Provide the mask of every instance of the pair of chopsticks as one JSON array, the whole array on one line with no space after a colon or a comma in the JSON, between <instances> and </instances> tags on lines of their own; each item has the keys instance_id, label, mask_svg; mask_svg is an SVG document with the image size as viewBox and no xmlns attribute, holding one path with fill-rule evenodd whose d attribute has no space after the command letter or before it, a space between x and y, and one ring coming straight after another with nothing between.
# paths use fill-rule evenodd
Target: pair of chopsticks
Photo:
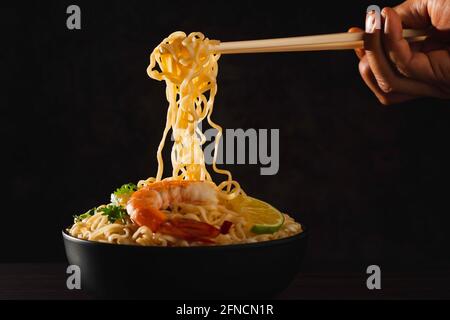
<instances>
[{"instance_id":1,"label":"pair of chopsticks","mask_svg":"<svg viewBox=\"0 0 450 320\"><path fill-rule=\"evenodd\" d=\"M255 40L244 41L222 42L212 48L213 51L222 54L233 54L254 53L277 52L304 51L339 50L344 50L349 49L364 48L364 44L363 40L364 32L357 32L355 33L341 33L307 36L271 39ZM429 34L427 30L421 30L405 29L402 36L410 42L424 41Z\"/></svg>"}]
</instances>

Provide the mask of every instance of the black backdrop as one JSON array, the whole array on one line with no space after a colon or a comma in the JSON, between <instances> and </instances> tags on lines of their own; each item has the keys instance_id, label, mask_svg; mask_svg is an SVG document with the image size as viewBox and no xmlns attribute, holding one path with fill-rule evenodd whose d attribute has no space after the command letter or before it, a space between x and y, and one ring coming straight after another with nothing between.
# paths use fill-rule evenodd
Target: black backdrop
<instances>
[{"instance_id":1,"label":"black backdrop","mask_svg":"<svg viewBox=\"0 0 450 320\"><path fill-rule=\"evenodd\" d=\"M150 50L174 30L201 31L211 38L224 41L341 32L353 25L362 26L368 1L261 2L253 1L195 1L193 7L168 1L75 1L82 9L82 30L70 31L66 28L66 8L72 1L47 1L2 5L1 13L2 47L0 53L2 67L1 102L2 172L3 182L0 244L2 261L47 261L64 259L61 241L61 227L70 222L71 216L107 200L111 191L123 183L153 175L156 171L155 151L162 132L167 105L162 84L148 78L146 71ZM342 267L360 270L372 262L391 269L414 270L449 262L449 214L448 205L449 157L446 151L448 145L450 110L448 101L424 99L391 107L381 107L359 77L356 57L352 51L338 52L298 53L224 56L220 59L219 87L214 118L226 128L280 128L280 170L276 176L259 176L259 166L227 166L248 193L259 197L292 214L311 229L310 243L305 267L313 269ZM378 1L379 6L394 5L396 1Z\"/></svg>"}]
</instances>

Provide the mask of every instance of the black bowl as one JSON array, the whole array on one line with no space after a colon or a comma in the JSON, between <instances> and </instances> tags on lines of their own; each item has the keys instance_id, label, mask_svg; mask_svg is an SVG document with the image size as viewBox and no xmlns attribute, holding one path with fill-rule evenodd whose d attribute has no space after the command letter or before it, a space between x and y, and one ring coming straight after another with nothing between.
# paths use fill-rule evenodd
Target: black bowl
<instances>
[{"instance_id":1,"label":"black bowl","mask_svg":"<svg viewBox=\"0 0 450 320\"><path fill-rule=\"evenodd\" d=\"M284 239L247 244L216 246L186 247L155 247L111 244L82 240L71 236L63 230L63 235L66 254L69 264L79 266L81 271L81 281L82 289L97 297L110 298L178 299L193 298L214 299L269 298L280 292L288 286L298 272L306 249L307 239L306 231Z\"/></svg>"}]
</instances>

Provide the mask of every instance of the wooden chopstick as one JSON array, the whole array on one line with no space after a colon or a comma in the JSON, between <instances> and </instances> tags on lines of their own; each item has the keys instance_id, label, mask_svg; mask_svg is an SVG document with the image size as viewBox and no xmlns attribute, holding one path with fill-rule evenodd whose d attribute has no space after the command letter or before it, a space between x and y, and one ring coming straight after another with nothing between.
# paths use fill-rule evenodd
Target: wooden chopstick
<instances>
[{"instance_id":1,"label":"wooden chopstick","mask_svg":"<svg viewBox=\"0 0 450 320\"><path fill-rule=\"evenodd\" d=\"M309 51L334 50L342 50L360 48L364 48L363 38L364 32L358 32L356 33L341 33L307 36L283 38L256 40L224 42L214 46L212 50L218 53L223 54L260 53L269 52ZM427 30L421 30L405 29L402 36L410 42L422 41L426 39L429 34Z\"/></svg>"}]
</instances>

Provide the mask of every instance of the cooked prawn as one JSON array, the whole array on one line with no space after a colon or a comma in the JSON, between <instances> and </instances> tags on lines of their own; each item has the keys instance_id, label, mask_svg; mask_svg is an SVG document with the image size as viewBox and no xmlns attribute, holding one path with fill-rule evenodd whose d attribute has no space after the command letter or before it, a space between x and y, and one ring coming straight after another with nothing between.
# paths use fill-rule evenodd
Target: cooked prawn
<instances>
[{"instance_id":1,"label":"cooked prawn","mask_svg":"<svg viewBox=\"0 0 450 320\"><path fill-rule=\"evenodd\" d=\"M158 231L162 233L167 234L190 241L204 241L208 238L217 236L220 232L220 230L206 223L187 219L174 219L168 220L167 214L162 211L172 206L180 203L205 204L218 204L217 192L213 183L202 181L166 181L156 182L141 189L133 193L128 202L126 208L128 213L133 221L140 226L147 226L154 232Z\"/></svg>"}]
</instances>

